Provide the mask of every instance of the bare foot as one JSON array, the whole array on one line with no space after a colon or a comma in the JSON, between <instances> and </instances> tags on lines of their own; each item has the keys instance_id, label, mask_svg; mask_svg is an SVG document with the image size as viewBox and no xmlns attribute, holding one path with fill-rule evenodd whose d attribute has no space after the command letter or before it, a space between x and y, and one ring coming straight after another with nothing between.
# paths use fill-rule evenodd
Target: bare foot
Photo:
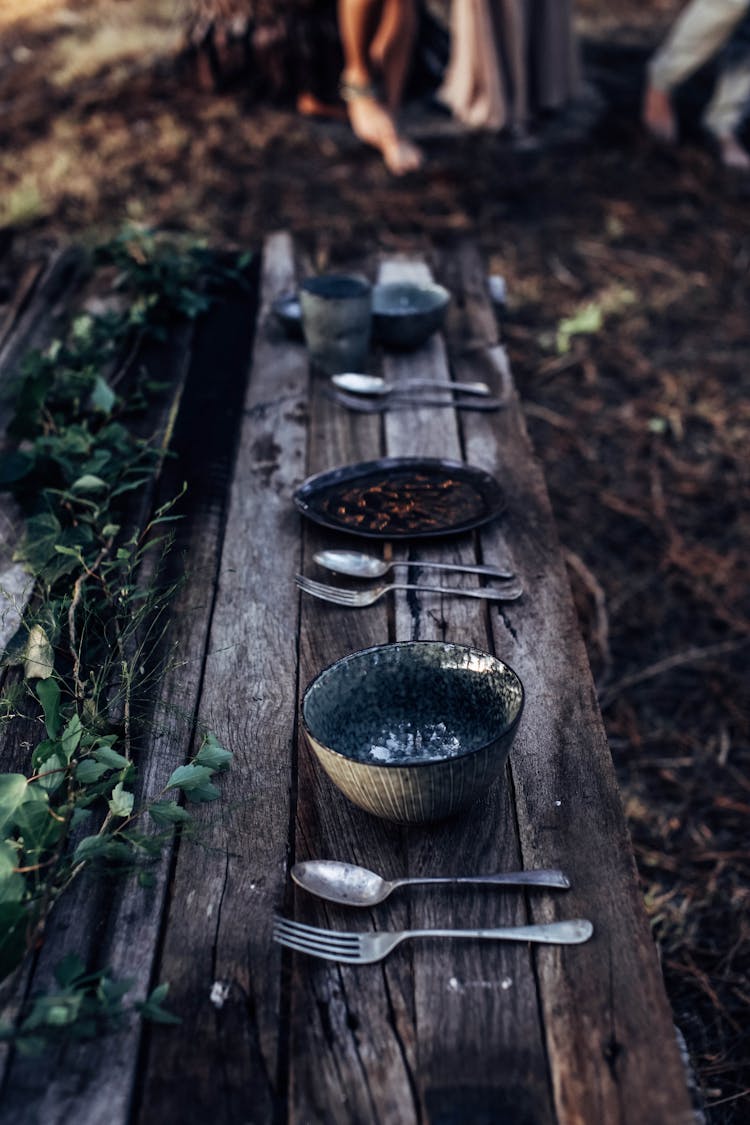
<instances>
[{"instance_id":1,"label":"bare foot","mask_svg":"<svg viewBox=\"0 0 750 1125\"><path fill-rule=\"evenodd\" d=\"M643 125L654 138L668 144L674 144L677 139L677 122L668 93L650 86L646 90L642 115Z\"/></svg>"},{"instance_id":2,"label":"bare foot","mask_svg":"<svg viewBox=\"0 0 750 1125\"><path fill-rule=\"evenodd\" d=\"M735 170L746 171L750 170L750 155L734 134L724 134L716 137L721 162L725 167Z\"/></svg>"},{"instance_id":3,"label":"bare foot","mask_svg":"<svg viewBox=\"0 0 750 1125\"><path fill-rule=\"evenodd\" d=\"M379 150L388 169L395 175L402 175L416 170L421 167L423 160L421 151L406 138L398 132L394 119L372 93L364 92L353 94L350 90L346 99L350 123L353 131L359 139Z\"/></svg>"},{"instance_id":4,"label":"bare foot","mask_svg":"<svg viewBox=\"0 0 750 1125\"><path fill-rule=\"evenodd\" d=\"M304 116L327 118L338 120L345 120L347 115L342 105L326 102L309 92L302 92L298 95L296 105L298 113Z\"/></svg>"}]
</instances>

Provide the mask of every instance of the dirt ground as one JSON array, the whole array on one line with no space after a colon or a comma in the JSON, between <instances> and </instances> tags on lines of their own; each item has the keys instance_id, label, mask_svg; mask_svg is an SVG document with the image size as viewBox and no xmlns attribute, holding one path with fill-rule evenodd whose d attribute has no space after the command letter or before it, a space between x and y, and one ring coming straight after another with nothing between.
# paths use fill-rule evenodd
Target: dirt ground
<instances>
[{"instance_id":1,"label":"dirt ground","mask_svg":"<svg viewBox=\"0 0 750 1125\"><path fill-rule=\"evenodd\" d=\"M413 107L406 117L429 157L424 172L396 181L342 124L306 121L284 106L257 104L241 86L220 94L201 92L176 62L180 40L174 0L7 0L0 17L0 314L27 260L41 248L73 240L96 241L128 219L199 233L216 245L258 247L265 231L292 228L322 268L362 245L395 248L442 243L473 232L487 257L488 272L504 275L509 295L504 331L532 437L544 466L621 785L644 891L677 1024L686 1041L709 1123L750 1121L750 953L747 827L750 812L748 527L750 181L719 169L694 117L712 77L701 73L680 102L685 141L677 150L661 150L644 137L637 122L643 64L681 4L679 0L580 0L577 12L588 92L571 113L540 125L536 150L517 150L506 138L465 134Z\"/></svg>"}]
</instances>

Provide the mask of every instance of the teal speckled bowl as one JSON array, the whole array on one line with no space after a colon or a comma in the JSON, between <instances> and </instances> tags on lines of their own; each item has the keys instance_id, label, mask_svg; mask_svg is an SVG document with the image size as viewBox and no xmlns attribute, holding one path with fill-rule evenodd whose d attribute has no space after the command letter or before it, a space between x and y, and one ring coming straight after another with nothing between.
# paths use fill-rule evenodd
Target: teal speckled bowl
<instances>
[{"instance_id":1,"label":"teal speckled bowl","mask_svg":"<svg viewBox=\"0 0 750 1125\"><path fill-rule=\"evenodd\" d=\"M510 667L487 652L457 644L416 641L382 645L352 653L326 668L307 686L302 699L302 727L309 744L326 773L351 801L373 814L399 823L421 823L442 819L467 807L501 775L522 713L525 694L520 679Z\"/></svg>"}]
</instances>

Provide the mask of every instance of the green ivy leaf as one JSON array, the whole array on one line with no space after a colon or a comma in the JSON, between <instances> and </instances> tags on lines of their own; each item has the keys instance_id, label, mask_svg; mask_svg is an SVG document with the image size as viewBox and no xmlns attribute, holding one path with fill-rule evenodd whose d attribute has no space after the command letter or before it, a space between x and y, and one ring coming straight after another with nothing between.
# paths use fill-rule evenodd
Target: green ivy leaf
<instances>
[{"instance_id":1,"label":"green ivy leaf","mask_svg":"<svg viewBox=\"0 0 750 1125\"><path fill-rule=\"evenodd\" d=\"M104 836L93 835L85 837L81 840L75 850L73 858L74 863L96 861L94 860L128 861L133 858L132 849L125 843L115 840L108 839Z\"/></svg>"},{"instance_id":2,"label":"green ivy leaf","mask_svg":"<svg viewBox=\"0 0 750 1125\"><path fill-rule=\"evenodd\" d=\"M134 804L134 794L124 790L123 783L119 781L113 789L111 797L108 803L110 811L114 816L124 818L129 816L132 812Z\"/></svg>"},{"instance_id":3,"label":"green ivy leaf","mask_svg":"<svg viewBox=\"0 0 750 1125\"><path fill-rule=\"evenodd\" d=\"M26 950L26 933L29 915L23 905L18 902L5 902L0 904L0 979L4 978L14 970L22 959Z\"/></svg>"},{"instance_id":4,"label":"green ivy leaf","mask_svg":"<svg viewBox=\"0 0 750 1125\"><path fill-rule=\"evenodd\" d=\"M56 679L49 677L38 681L36 688L36 693L42 705L47 733L50 739L56 739L59 733L60 725L60 688Z\"/></svg>"},{"instance_id":5,"label":"green ivy leaf","mask_svg":"<svg viewBox=\"0 0 750 1125\"><path fill-rule=\"evenodd\" d=\"M29 787L27 779L23 774L9 773L0 775L0 835L5 836L9 826L13 824L16 811L23 803L27 799Z\"/></svg>"},{"instance_id":6,"label":"green ivy leaf","mask_svg":"<svg viewBox=\"0 0 750 1125\"><path fill-rule=\"evenodd\" d=\"M99 762L108 768L117 769L121 769L131 766L130 761L124 756L115 751L109 746L104 746L93 751L93 757Z\"/></svg>"},{"instance_id":7,"label":"green ivy leaf","mask_svg":"<svg viewBox=\"0 0 750 1125\"><path fill-rule=\"evenodd\" d=\"M74 986L75 982L86 974L86 968L84 963L80 956L74 952L70 952L63 959L54 969L54 974L58 984L61 988L66 989Z\"/></svg>"},{"instance_id":8,"label":"green ivy leaf","mask_svg":"<svg viewBox=\"0 0 750 1125\"><path fill-rule=\"evenodd\" d=\"M173 771L164 789L178 788L188 793L205 785L211 778L213 771L205 766L190 763L179 767Z\"/></svg>"},{"instance_id":9,"label":"green ivy leaf","mask_svg":"<svg viewBox=\"0 0 750 1125\"><path fill-rule=\"evenodd\" d=\"M116 394L101 375L97 375L93 389L89 400L92 408L107 414L111 412L117 400Z\"/></svg>"},{"instance_id":10,"label":"green ivy leaf","mask_svg":"<svg viewBox=\"0 0 750 1125\"><path fill-rule=\"evenodd\" d=\"M71 491L83 493L106 490L108 487L107 483L100 477L93 474L84 474L71 484Z\"/></svg>"},{"instance_id":11,"label":"green ivy leaf","mask_svg":"<svg viewBox=\"0 0 750 1125\"><path fill-rule=\"evenodd\" d=\"M224 748L213 735L209 734L205 738L204 742L194 760L198 764L205 766L214 771L228 768L234 754Z\"/></svg>"},{"instance_id":12,"label":"green ivy leaf","mask_svg":"<svg viewBox=\"0 0 750 1125\"><path fill-rule=\"evenodd\" d=\"M161 826L165 826L185 822L191 819L190 813L176 802L171 800L163 800L154 803L148 807L148 813L157 824Z\"/></svg>"},{"instance_id":13,"label":"green ivy leaf","mask_svg":"<svg viewBox=\"0 0 750 1125\"><path fill-rule=\"evenodd\" d=\"M135 1004L143 1019L166 1025L177 1025L182 1022L179 1017L163 1008L162 1004L168 992L169 985L165 983L158 986L152 991L145 1002Z\"/></svg>"},{"instance_id":14,"label":"green ivy leaf","mask_svg":"<svg viewBox=\"0 0 750 1125\"><path fill-rule=\"evenodd\" d=\"M80 742L83 730L81 721L79 715L75 713L66 726L63 732L61 741L63 754L69 763Z\"/></svg>"},{"instance_id":15,"label":"green ivy leaf","mask_svg":"<svg viewBox=\"0 0 750 1125\"><path fill-rule=\"evenodd\" d=\"M50 793L55 792L65 780L66 770L68 764L66 759L62 754L54 753L47 758L41 770L38 778L36 784Z\"/></svg>"},{"instance_id":16,"label":"green ivy leaf","mask_svg":"<svg viewBox=\"0 0 750 1125\"><path fill-rule=\"evenodd\" d=\"M95 761L90 758L85 758L78 763L75 769L74 778L82 784L87 785L97 782L103 775L107 773L110 767L104 764Z\"/></svg>"},{"instance_id":17,"label":"green ivy leaf","mask_svg":"<svg viewBox=\"0 0 750 1125\"><path fill-rule=\"evenodd\" d=\"M65 825L61 820L50 815L48 796L44 790L39 790L44 796L44 801L27 801L16 812L16 828L22 840L26 863L38 862L44 851L51 847L58 841L65 830Z\"/></svg>"},{"instance_id":18,"label":"green ivy leaf","mask_svg":"<svg viewBox=\"0 0 750 1125\"><path fill-rule=\"evenodd\" d=\"M18 865L18 854L15 848L8 842L0 843L0 904L7 903L18 903L23 900L26 888L25 879L15 869Z\"/></svg>"}]
</instances>

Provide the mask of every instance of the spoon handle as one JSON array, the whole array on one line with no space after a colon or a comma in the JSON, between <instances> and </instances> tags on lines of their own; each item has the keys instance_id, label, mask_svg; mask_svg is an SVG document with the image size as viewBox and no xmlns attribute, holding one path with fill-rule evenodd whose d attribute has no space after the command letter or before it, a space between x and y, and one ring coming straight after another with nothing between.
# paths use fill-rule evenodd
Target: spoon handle
<instances>
[{"instance_id":1,"label":"spoon handle","mask_svg":"<svg viewBox=\"0 0 750 1125\"><path fill-rule=\"evenodd\" d=\"M487 384L482 382L450 382L425 379L411 379L391 385L388 390L395 393L402 391L421 390L448 391L469 395L488 396L492 390Z\"/></svg>"},{"instance_id":2,"label":"spoon handle","mask_svg":"<svg viewBox=\"0 0 750 1125\"><path fill-rule=\"evenodd\" d=\"M555 869L532 870L463 877L413 877L391 880L392 887L410 885L434 884L516 886L541 886L568 889L571 883L562 871Z\"/></svg>"},{"instance_id":3,"label":"spoon handle","mask_svg":"<svg viewBox=\"0 0 750 1125\"><path fill-rule=\"evenodd\" d=\"M501 569L487 565L473 564L446 563L431 561L402 559L404 560L392 560L389 566L403 566L414 567L418 569L425 568L454 572L478 574L501 579L510 579L515 577L514 572L506 569Z\"/></svg>"}]
</instances>

